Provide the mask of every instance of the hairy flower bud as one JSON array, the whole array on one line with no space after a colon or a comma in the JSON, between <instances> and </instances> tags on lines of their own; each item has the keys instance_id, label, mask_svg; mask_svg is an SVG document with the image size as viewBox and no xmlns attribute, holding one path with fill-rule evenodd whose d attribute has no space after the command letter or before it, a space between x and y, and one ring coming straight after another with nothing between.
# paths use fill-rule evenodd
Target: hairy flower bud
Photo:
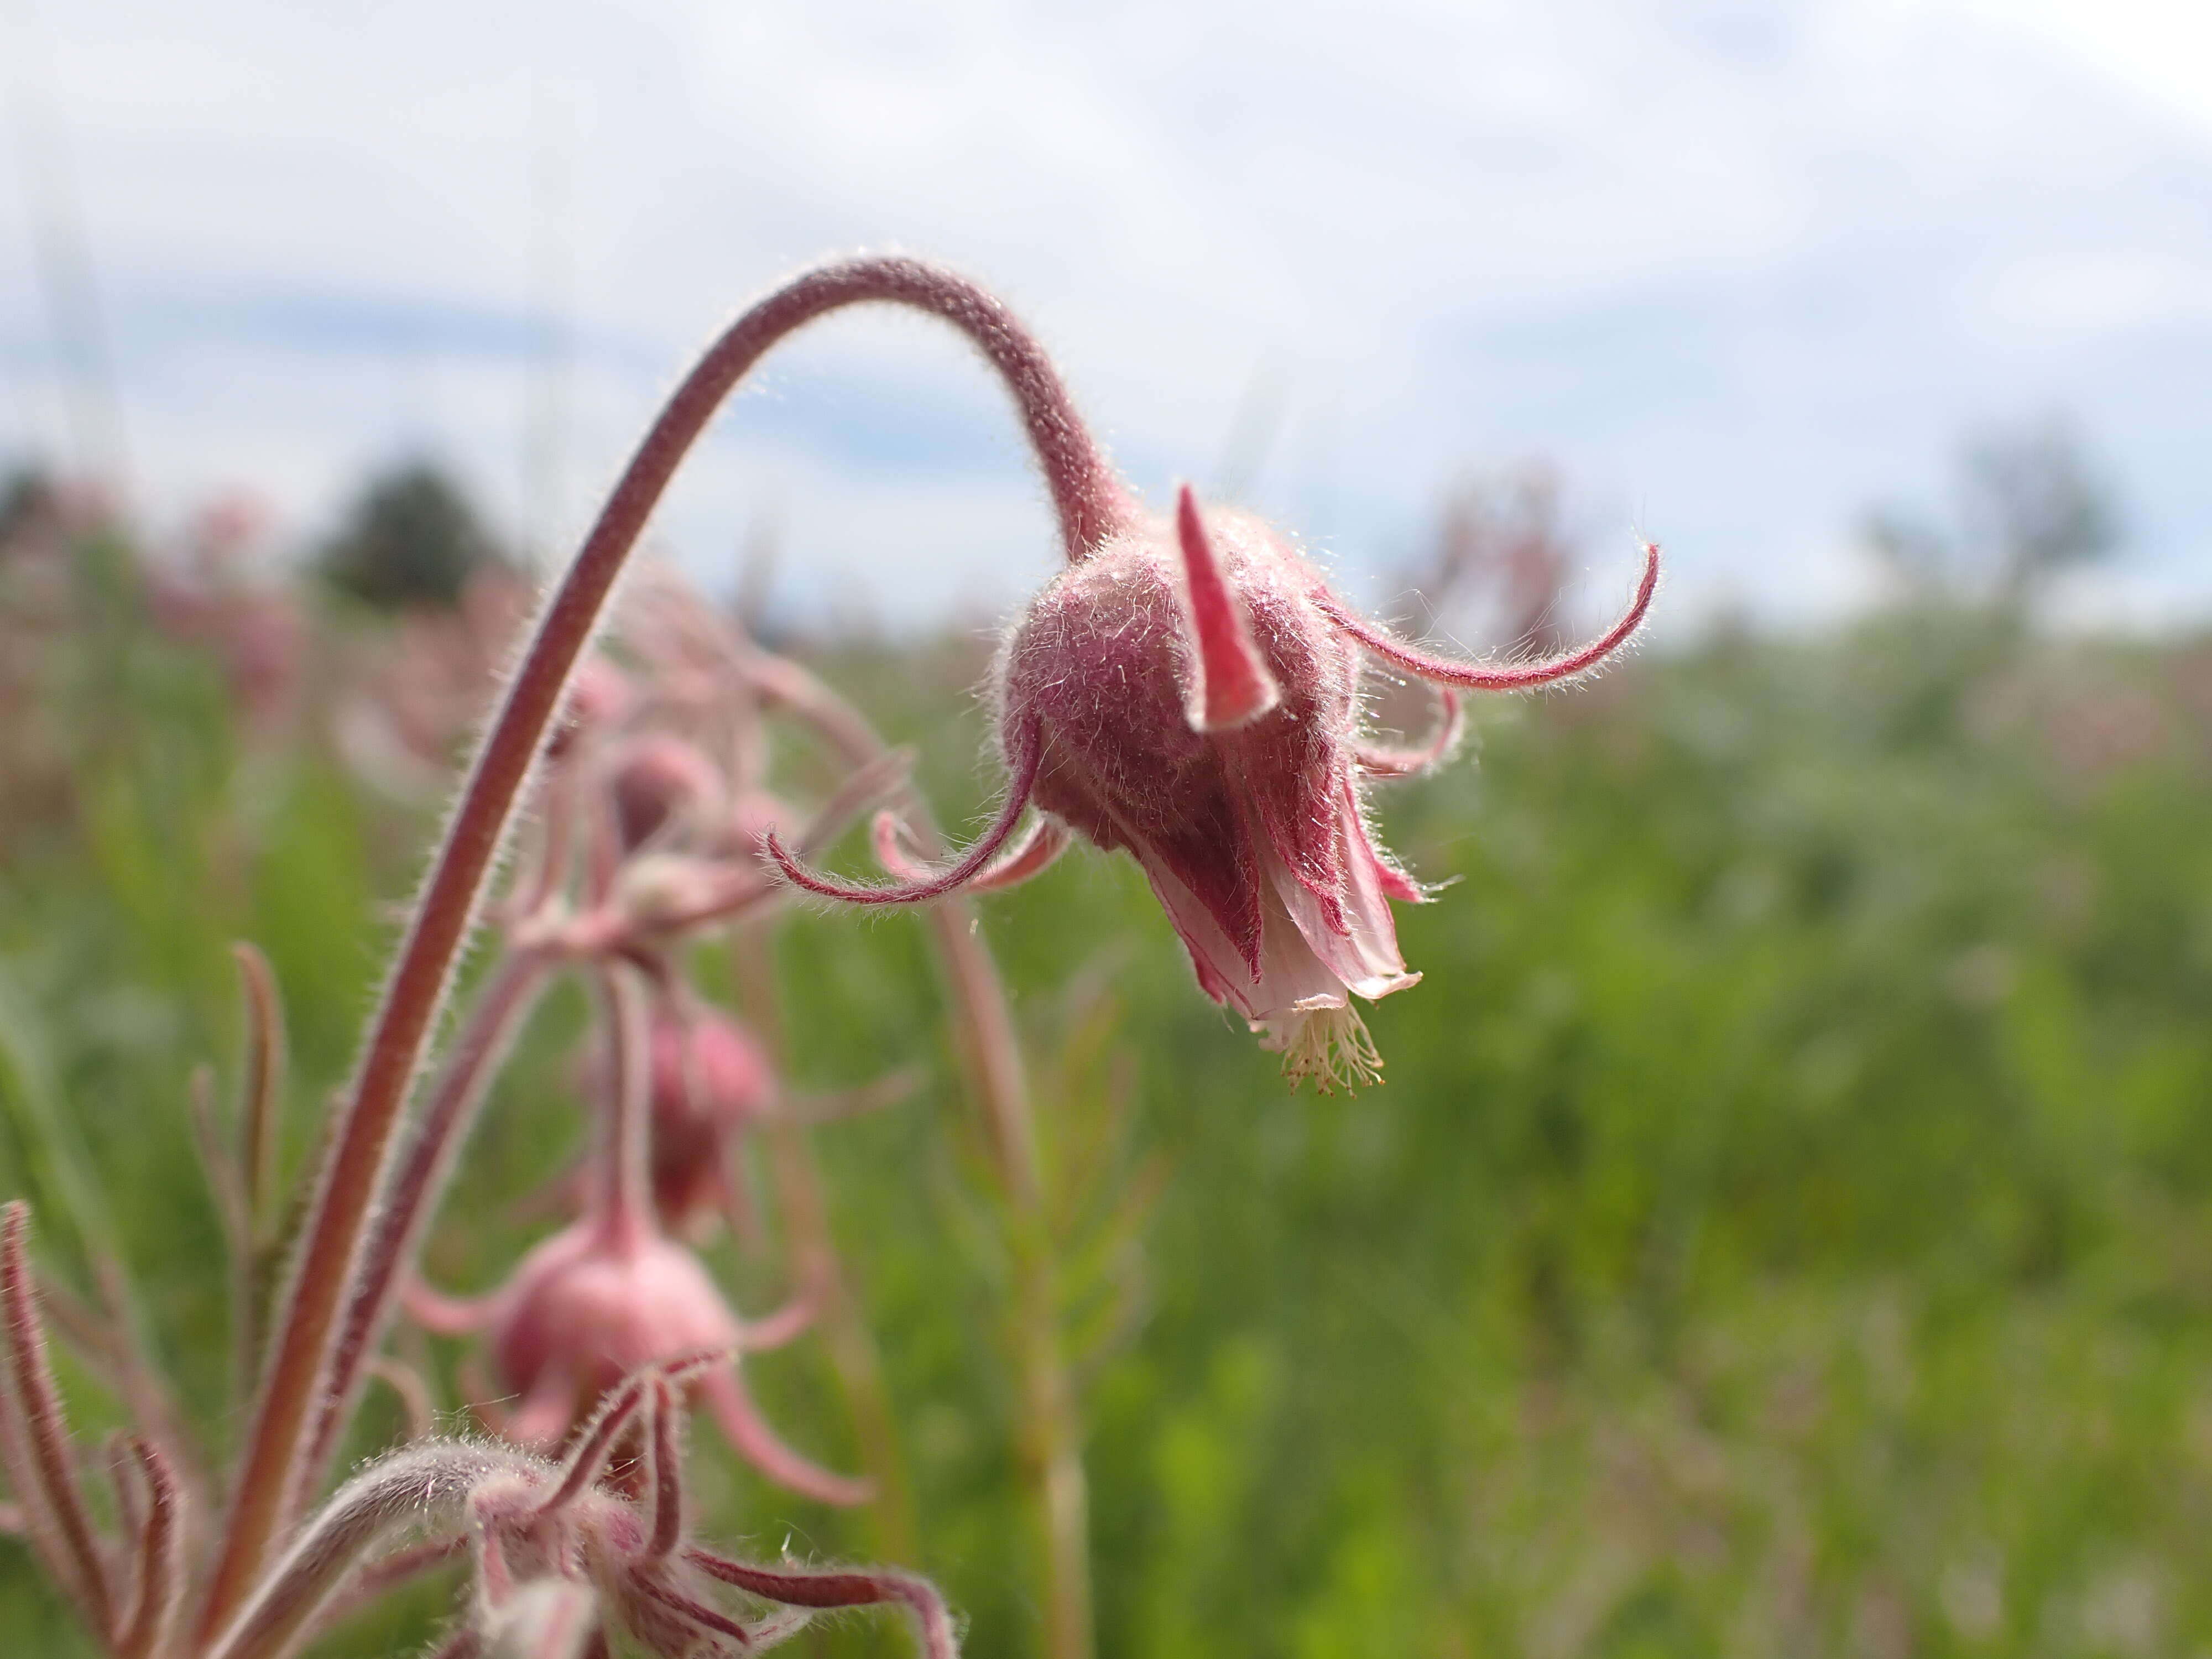
<instances>
[{"instance_id":1,"label":"hairy flower bud","mask_svg":"<svg viewBox=\"0 0 2212 1659\"><path fill-rule=\"evenodd\" d=\"M724 1186L732 1178L731 1145L775 1109L778 1082L766 1052L744 1028L718 1011L701 1010L688 1017L665 1008L655 1014L651 1038L649 1097L652 1115L650 1176L655 1207L665 1225L685 1234L695 1223L723 1209L735 1197Z\"/></svg>"},{"instance_id":2,"label":"hairy flower bud","mask_svg":"<svg viewBox=\"0 0 2212 1659\"><path fill-rule=\"evenodd\" d=\"M673 736L657 734L637 739L616 763L609 785L617 834L624 852L632 851L672 827L704 819L714 813L722 794L721 777L711 761L693 744Z\"/></svg>"},{"instance_id":3,"label":"hairy flower bud","mask_svg":"<svg viewBox=\"0 0 2212 1659\"><path fill-rule=\"evenodd\" d=\"M829 1504L854 1504L869 1496L868 1483L829 1473L784 1444L760 1417L740 1379L735 1356L787 1342L809 1322L811 1309L799 1304L757 1322L743 1321L731 1310L696 1255L647 1224L611 1228L587 1217L543 1242L526 1255L505 1286L483 1304L453 1303L417 1286L406 1297L410 1310L426 1327L452 1334L485 1328L498 1377L522 1400L503 1432L524 1444L556 1443L628 1374L704 1350L726 1351L732 1361L702 1371L690 1383L736 1449L773 1480Z\"/></svg>"},{"instance_id":4,"label":"hairy flower bud","mask_svg":"<svg viewBox=\"0 0 2212 1659\"><path fill-rule=\"evenodd\" d=\"M892 834L878 834L878 857L904 880L892 886L856 886L809 871L774 841L769 849L787 878L815 893L861 903L917 902L964 887L1006 886L1048 861L1054 822L1102 848L1135 856L1186 946L1203 990L1243 1015L1295 1082L1311 1076L1322 1089L1378 1080L1381 1062L1350 998L1376 999L1418 982L1400 955L1389 901L1421 902L1425 892L1379 848L1366 821L1362 780L1420 770L1448 752L1456 726L1456 690L1445 690L1442 738L1429 751L1412 755L1372 750L1360 738L1359 684L1366 656L1446 688L1512 690L1558 682L1591 670L1635 633L1656 589L1658 550L1647 544L1642 581L1626 613L1592 644L1545 661L1499 666L1458 662L1416 651L1349 610L1283 536L1243 512L1203 513L1186 486L1172 524L1127 508L1108 534L1074 556L1012 628L997 668L999 738L1012 783L994 825L953 866L936 872L910 866ZM1045 814L1048 831L1006 846L1029 805Z\"/></svg>"}]
</instances>

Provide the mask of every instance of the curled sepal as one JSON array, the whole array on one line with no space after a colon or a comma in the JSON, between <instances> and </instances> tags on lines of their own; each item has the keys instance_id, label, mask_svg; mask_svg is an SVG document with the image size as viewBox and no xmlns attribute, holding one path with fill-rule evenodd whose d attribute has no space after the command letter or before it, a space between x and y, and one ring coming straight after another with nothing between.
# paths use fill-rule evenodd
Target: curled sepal
<instances>
[{"instance_id":1,"label":"curled sepal","mask_svg":"<svg viewBox=\"0 0 2212 1659\"><path fill-rule=\"evenodd\" d=\"M538 1508L538 1518L549 1517L599 1484L623 1438L642 1416L649 1419L660 1409L672 1379L685 1382L729 1356L709 1352L678 1360L665 1371L634 1371L603 1403L580 1431L562 1467L559 1482Z\"/></svg>"},{"instance_id":2,"label":"curled sepal","mask_svg":"<svg viewBox=\"0 0 2212 1659\"><path fill-rule=\"evenodd\" d=\"M903 1607L915 1620L927 1659L956 1659L960 1648L952 1618L941 1595L926 1578L894 1570L873 1567L811 1567L787 1562L773 1568L742 1562L695 1547L685 1551L685 1560L712 1577L781 1606L817 1610L888 1604Z\"/></svg>"},{"instance_id":3,"label":"curled sepal","mask_svg":"<svg viewBox=\"0 0 2212 1659\"><path fill-rule=\"evenodd\" d=\"M785 883L762 862L648 852L625 861L617 884L616 908L623 919L616 936L667 934L730 919L785 891ZM773 829L763 839L778 861L811 860L830 848L859 814L902 787L913 760L909 751L894 749L855 769L805 823L791 849L782 848ZM576 939L586 953L605 950L611 940Z\"/></svg>"},{"instance_id":4,"label":"curled sepal","mask_svg":"<svg viewBox=\"0 0 2212 1659\"><path fill-rule=\"evenodd\" d=\"M781 1605L777 1614L749 1621L715 1605L715 1577L692 1562L687 1548L681 1462L682 1395L690 1366L710 1364L714 1356L647 1370L626 1377L558 1468L544 1464L535 1479L492 1478L471 1494L469 1512L477 1570L473 1629L485 1653L504 1640L526 1659L601 1650L559 1645L623 1636L630 1650L665 1656L757 1650L786 1637L802 1625L811 1604ZM588 1592L588 1607L574 1592Z\"/></svg>"},{"instance_id":5,"label":"curled sepal","mask_svg":"<svg viewBox=\"0 0 2212 1659\"><path fill-rule=\"evenodd\" d=\"M1428 741L1419 745L1396 749L1362 745L1354 753L1360 772L1376 778L1396 778L1419 775L1443 764L1456 750L1464 732L1464 713L1462 700L1455 690L1438 687L1439 716L1435 731Z\"/></svg>"},{"instance_id":6,"label":"curled sepal","mask_svg":"<svg viewBox=\"0 0 2212 1659\"><path fill-rule=\"evenodd\" d=\"M1048 817L1034 817L1027 830L966 884L971 893L1000 890L1025 883L1054 863L1070 843L1066 829ZM902 822L889 811L878 813L872 827L873 848L879 865L901 881L916 884L932 879L932 872L906 848Z\"/></svg>"},{"instance_id":7,"label":"curled sepal","mask_svg":"<svg viewBox=\"0 0 2212 1659\"><path fill-rule=\"evenodd\" d=\"M1197 671L1188 688L1188 716L1194 731L1218 732L1248 724L1279 705L1283 693L1253 637L1248 617L1223 571L1191 488L1186 483L1179 491L1176 525Z\"/></svg>"},{"instance_id":8,"label":"curled sepal","mask_svg":"<svg viewBox=\"0 0 2212 1659\"><path fill-rule=\"evenodd\" d=\"M994 821L958 860L941 871L921 872L921 878L899 884L872 885L844 882L800 864L772 829L765 837L766 849L787 881L808 892L856 904L900 904L919 902L939 897L966 886L988 867L1019 823L1036 781L1041 757L1041 737L1033 721L1017 726L1010 734L1012 776L1007 794Z\"/></svg>"},{"instance_id":9,"label":"curled sepal","mask_svg":"<svg viewBox=\"0 0 2212 1659\"><path fill-rule=\"evenodd\" d=\"M1656 590L1661 566L1657 544L1644 543L1644 566L1631 604L1607 629L1583 646L1539 661L1506 665L1470 663L1425 653L1393 637L1383 629L1353 612L1324 586L1314 589L1312 600L1335 627L1375 656L1404 672L1435 684L1475 690L1504 691L1528 690L1571 680L1599 667L1632 637L1643 623Z\"/></svg>"}]
</instances>

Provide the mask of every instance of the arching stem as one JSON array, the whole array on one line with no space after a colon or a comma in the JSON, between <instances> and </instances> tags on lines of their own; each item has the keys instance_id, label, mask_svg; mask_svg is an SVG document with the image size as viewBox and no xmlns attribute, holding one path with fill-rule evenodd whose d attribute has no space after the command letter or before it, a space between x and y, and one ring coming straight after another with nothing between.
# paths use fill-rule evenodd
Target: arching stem
<instances>
[{"instance_id":1,"label":"arching stem","mask_svg":"<svg viewBox=\"0 0 2212 1659\"><path fill-rule=\"evenodd\" d=\"M362 1251L408 1103L452 988L456 963L477 921L485 891L576 668L599 628L614 583L678 465L727 395L774 343L823 313L859 302L897 303L935 315L963 332L1005 380L1042 466L1072 561L1126 525L1133 508L1042 349L1000 301L966 279L917 260L861 257L802 274L751 307L714 343L663 408L542 613L465 784L409 922L329 1145L277 1318L231 1505L197 1626L203 1640L227 1625L256 1582L312 1455L316 1401L327 1396L335 1335L360 1273Z\"/></svg>"}]
</instances>

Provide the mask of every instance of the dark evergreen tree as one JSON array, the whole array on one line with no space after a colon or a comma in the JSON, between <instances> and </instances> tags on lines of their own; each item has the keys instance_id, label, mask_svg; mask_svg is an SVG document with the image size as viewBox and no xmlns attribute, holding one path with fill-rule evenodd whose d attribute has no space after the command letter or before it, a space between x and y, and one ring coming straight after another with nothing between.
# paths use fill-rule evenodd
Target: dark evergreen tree
<instances>
[{"instance_id":1,"label":"dark evergreen tree","mask_svg":"<svg viewBox=\"0 0 2212 1659\"><path fill-rule=\"evenodd\" d=\"M428 461L410 459L374 477L360 493L340 529L324 546L317 561L325 578L340 590L380 609L453 605L476 571L503 562L500 550L465 494L445 471Z\"/></svg>"}]
</instances>

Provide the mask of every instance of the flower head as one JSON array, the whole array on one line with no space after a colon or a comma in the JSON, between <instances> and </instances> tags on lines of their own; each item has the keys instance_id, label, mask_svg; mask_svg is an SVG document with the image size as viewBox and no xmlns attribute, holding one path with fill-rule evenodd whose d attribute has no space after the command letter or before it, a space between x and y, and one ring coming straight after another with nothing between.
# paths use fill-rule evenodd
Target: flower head
<instances>
[{"instance_id":1,"label":"flower head","mask_svg":"<svg viewBox=\"0 0 2212 1659\"><path fill-rule=\"evenodd\" d=\"M1399 951L1390 902L1420 902L1424 890L1380 848L1366 819L1364 781L1422 769L1448 753L1456 730L1457 690L1528 689L1584 674L1620 647L1640 626L1657 583L1658 550L1647 544L1639 588L1623 617L1591 644L1540 662L1498 666L1427 656L1353 612L1279 532L1246 513L1204 511L1186 487L1171 526L1128 507L1109 533L1076 555L1015 625L1000 654L998 675L999 738L1012 783L995 822L965 856L941 872L916 868L880 824L878 853L902 881L873 888L835 880L805 867L773 841L769 849L787 878L809 891L858 903L912 902L969 887L1002 886L1035 872L1070 834L1136 858L1188 951L1202 990L1245 1017L1295 1083L1310 1075L1322 1089L1376 1080L1381 1061L1350 999L1375 1000L1416 983ZM1438 738L1416 754L1377 750L1361 734L1360 678L1370 657L1444 689ZM1030 836L1006 849L1027 809L1041 815Z\"/></svg>"},{"instance_id":2,"label":"flower head","mask_svg":"<svg viewBox=\"0 0 2212 1659\"><path fill-rule=\"evenodd\" d=\"M525 1444L558 1443L629 1373L705 1349L726 1353L730 1361L693 1372L689 1388L701 1396L732 1446L772 1480L829 1504L862 1502L871 1493L868 1483L827 1472L785 1444L760 1417L739 1376L738 1356L787 1342L810 1322L812 1309L801 1301L759 1322L744 1322L730 1309L695 1254L646 1224L612 1229L588 1216L540 1243L526 1255L505 1286L481 1303L457 1302L415 1285L406 1304L418 1323L449 1334L486 1329L493 1363L504 1386L520 1396L520 1405L500 1427L507 1437Z\"/></svg>"}]
</instances>

